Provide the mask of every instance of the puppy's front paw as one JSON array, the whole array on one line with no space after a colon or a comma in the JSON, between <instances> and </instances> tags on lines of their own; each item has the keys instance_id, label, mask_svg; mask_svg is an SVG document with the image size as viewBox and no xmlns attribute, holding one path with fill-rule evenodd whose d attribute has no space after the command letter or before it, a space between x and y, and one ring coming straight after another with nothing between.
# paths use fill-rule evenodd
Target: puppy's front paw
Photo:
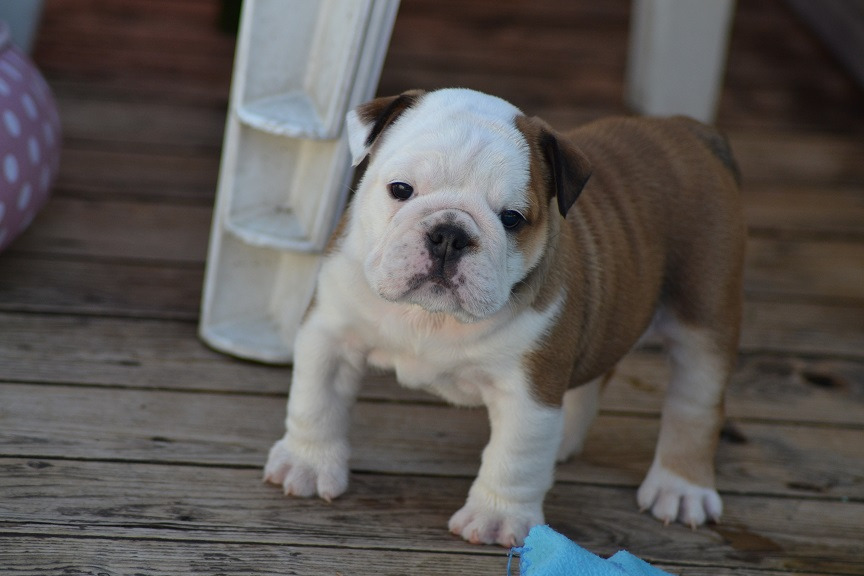
<instances>
[{"instance_id":1,"label":"puppy's front paw","mask_svg":"<svg viewBox=\"0 0 864 576\"><path fill-rule=\"evenodd\" d=\"M494 506L477 503L475 498L470 497L465 505L449 519L449 528L452 533L460 536L472 544L498 544L505 547L521 546L531 527L543 523L542 503L536 505L516 504L501 504Z\"/></svg>"},{"instance_id":2,"label":"puppy's front paw","mask_svg":"<svg viewBox=\"0 0 864 576\"><path fill-rule=\"evenodd\" d=\"M693 528L703 524L707 521L718 521L722 513L722 502L716 490L694 484L667 469L655 461L637 493L637 500L641 510L650 510L653 516L667 524L677 520Z\"/></svg>"},{"instance_id":3,"label":"puppy's front paw","mask_svg":"<svg viewBox=\"0 0 864 576\"><path fill-rule=\"evenodd\" d=\"M328 502L342 494L348 487L348 446L343 444L301 443L293 439L289 434L274 444L270 451L264 474L264 481L282 486L286 495L305 497L317 495Z\"/></svg>"}]
</instances>

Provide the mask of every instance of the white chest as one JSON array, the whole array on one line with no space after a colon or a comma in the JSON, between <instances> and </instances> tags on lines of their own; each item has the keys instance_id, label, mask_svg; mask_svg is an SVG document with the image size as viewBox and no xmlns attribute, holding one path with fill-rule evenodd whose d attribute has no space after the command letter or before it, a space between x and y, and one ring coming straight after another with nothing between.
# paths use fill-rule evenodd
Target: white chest
<instances>
[{"instance_id":1,"label":"white chest","mask_svg":"<svg viewBox=\"0 0 864 576\"><path fill-rule=\"evenodd\" d=\"M381 323L370 343L366 358L369 365L376 368L394 371L398 382L405 387L425 390L440 396L450 402L461 405L480 405L483 401L483 391L491 386L496 376L488 360L497 355L491 350L484 350L485 346L459 340L453 341L436 333L422 333L407 331Z\"/></svg>"},{"instance_id":2,"label":"white chest","mask_svg":"<svg viewBox=\"0 0 864 576\"><path fill-rule=\"evenodd\" d=\"M348 275L349 266L334 266L332 281L323 283L319 313L321 323L329 326L347 357L365 360L368 366L394 371L397 379L405 387L427 390L455 404L466 405L482 404L487 393L494 390L528 386L524 365L525 356L536 347L559 313L563 298L543 311L526 309L516 312L506 307L496 314L476 323L463 323L449 315L430 313L415 305L388 302L373 294L365 283L359 270Z\"/></svg>"}]
</instances>

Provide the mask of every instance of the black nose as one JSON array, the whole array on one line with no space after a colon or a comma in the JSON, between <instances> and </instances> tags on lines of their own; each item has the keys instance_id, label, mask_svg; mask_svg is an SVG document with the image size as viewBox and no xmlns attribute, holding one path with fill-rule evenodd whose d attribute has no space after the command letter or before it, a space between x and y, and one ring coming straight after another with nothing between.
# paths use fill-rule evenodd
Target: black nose
<instances>
[{"instance_id":1,"label":"black nose","mask_svg":"<svg viewBox=\"0 0 864 576\"><path fill-rule=\"evenodd\" d=\"M451 261L458 259L472 244L470 236L461 228L452 224L442 224L437 226L427 233L428 243L428 248L431 254L444 262Z\"/></svg>"}]
</instances>

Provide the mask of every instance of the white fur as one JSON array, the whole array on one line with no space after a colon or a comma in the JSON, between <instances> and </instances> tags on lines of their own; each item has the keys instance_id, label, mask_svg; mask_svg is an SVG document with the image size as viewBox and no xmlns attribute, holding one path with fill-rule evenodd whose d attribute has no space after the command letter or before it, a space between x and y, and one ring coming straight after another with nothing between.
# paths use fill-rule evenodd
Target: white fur
<instances>
[{"instance_id":1,"label":"white fur","mask_svg":"<svg viewBox=\"0 0 864 576\"><path fill-rule=\"evenodd\" d=\"M322 269L319 302L300 331L284 438L274 445L265 471L265 480L282 485L285 493L300 496L318 495L329 501L347 488L348 464L347 424L364 361L379 367L392 368L403 385L427 389L458 405L488 405L493 436L483 455L483 464L465 506L451 520L450 529L471 541L512 545L520 544L532 525L543 522L542 500L551 485L555 454L561 436L562 410L539 405L532 398L519 351L525 349L540 337L560 311L562 301L542 312L528 311L517 315L507 308L484 320L465 324L449 315L430 313L415 305L390 302L376 298L368 286L348 280L362 275L361 265L337 254L326 262Z\"/></svg>"},{"instance_id":2,"label":"white fur","mask_svg":"<svg viewBox=\"0 0 864 576\"><path fill-rule=\"evenodd\" d=\"M481 467L464 506L450 518L449 529L472 543L497 544L507 547L520 545L532 526L543 523L542 503L546 492L552 485L554 460L557 446L553 439L560 437L562 422L562 409L538 405L526 392L528 383L515 383L512 387L517 393L490 393L484 398L488 407L491 426L491 438L483 453Z\"/></svg>"},{"instance_id":3,"label":"white fur","mask_svg":"<svg viewBox=\"0 0 864 576\"><path fill-rule=\"evenodd\" d=\"M545 333L560 312L563 297L543 311L513 309L508 305L511 289L537 261L541 254L525 255L502 228L499 213L506 209L523 210L528 204L529 153L527 144L513 121L519 111L502 100L469 91L449 90L428 94L385 132L350 208L350 225L339 247L323 262L315 302L296 339L294 372L284 437L272 447L264 479L281 485L287 494L333 499L346 489L348 474L348 415L365 365L393 369L402 385L427 389L458 405L488 405L492 431L479 474L464 507L451 518L450 529L471 541L513 545L521 543L531 526L542 521L542 498L552 483L555 453L561 434L562 410L543 406L532 399L522 355ZM429 265L425 234L445 219L460 225L479 247L458 261L460 281L447 292L415 283ZM352 113L348 119L349 141L356 161L365 156L367 127ZM410 183L416 196L402 203L390 197L386 185L396 181Z\"/></svg>"},{"instance_id":4,"label":"white fur","mask_svg":"<svg viewBox=\"0 0 864 576\"><path fill-rule=\"evenodd\" d=\"M723 506L720 497L715 489L696 485L666 468L655 458L648 474L637 492L637 502L641 510L650 510L653 516L667 524L676 520L695 528L709 520L718 521L722 514Z\"/></svg>"},{"instance_id":5,"label":"white fur","mask_svg":"<svg viewBox=\"0 0 864 576\"><path fill-rule=\"evenodd\" d=\"M352 156L352 166L357 167L367 155L369 151L366 141L371 127L364 124L356 111L352 109L346 115L346 128L349 146L349 150Z\"/></svg>"},{"instance_id":6,"label":"white fur","mask_svg":"<svg viewBox=\"0 0 864 576\"><path fill-rule=\"evenodd\" d=\"M382 299L418 304L428 311L452 314L466 322L491 316L507 303L511 287L537 262L525 259L500 223L500 213L505 209L524 210L527 204L526 191L530 174L528 146L513 119L521 112L503 100L466 90L441 90L424 95L416 106L405 111L394 126L385 131L352 204L352 227L344 244L352 259L363 263L367 282ZM443 292L433 283L416 281L433 265L425 246L427 233L434 225L454 216L480 246L459 260L457 276L463 282L457 290ZM415 196L402 203L390 198L387 186L394 182L404 182L414 187ZM361 140L352 134L356 129L367 130L355 115L349 126L349 139ZM365 148L360 147L359 154L365 156Z\"/></svg>"}]
</instances>

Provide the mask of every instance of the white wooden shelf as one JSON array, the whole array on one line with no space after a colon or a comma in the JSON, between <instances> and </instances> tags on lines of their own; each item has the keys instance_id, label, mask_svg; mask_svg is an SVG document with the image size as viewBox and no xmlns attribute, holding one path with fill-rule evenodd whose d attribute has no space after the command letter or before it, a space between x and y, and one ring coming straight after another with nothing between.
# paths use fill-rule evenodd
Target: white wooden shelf
<instances>
[{"instance_id":1,"label":"white wooden shelf","mask_svg":"<svg viewBox=\"0 0 864 576\"><path fill-rule=\"evenodd\" d=\"M201 322L200 335L214 347L241 357L272 363L286 363L291 361L293 341L292 327L298 325L315 285L307 280L317 274L319 259L317 255L255 247L226 234L217 240L220 259L218 267L208 267L208 301L206 322ZM296 301L303 301L303 306L296 305Z\"/></svg>"},{"instance_id":2,"label":"white wooden shelf","mask_svg":"<svg viewBox=\"0 0 864 576\"><path fill-rule=\"evenodd\" d=\"M350 172L348 149L344 140L305 140L283 137L240 126L242 145L237 151L232 179L234 187L225 216L224 225L227 230L250 244L279 249L318 252L326 243L332 226L347 195Z\"/></svg>"},{"instance_id":3,"label":"white wooden shelf","mask_svg":"<svg viewBox=\"0 0 864 576\"><path fill-rule=\"evenodd\" d=\"M244 9L239 50L243 49L249 57L243 60L243 78L234 80L239 84L238 112L243 121L277 134L304 138L333 139L339 136L347 102L362 53L374 2L370 0L256 0Z\"/></svg>"},{"instance_id":4,"label":"white wooden shelf","mask_svg":"<svg viewBox=\"0 0 864 576\"><path fill-rule=\"evenodd\" d=\"M245 358L274 363L291 362L295 332L312 295L321 255L347 196L351 173L347 141L342 129L346 111L374 95L398 7L399 0L245 0L235 63L205 280L200 335L211 347Z\"/></svg>"},{"instance_id":5,"label":"white wooden shelf","mask_svg":"<svg viewBox=\"0 0 864 576\"><path fill-rule=\"evenodd\" d=\"M664 116L678 114L685 114L707 123L714 122L722 86L728 44L736 0L632 0L629 48L627 64L626 99L633 110L641 114Z\"/></svg>"},{"instance_id":6,"label":"white wooden shelf","mask_svg":"<svg viewBox=\"0 0 864 576\"><path fill-rule=\"evenodd\" d=\"M330 128L320 116L312 100L304 93L299 91L264 98L239 106L236 112L240 121L245 124L256 129L276 135L295 138L318 139L334 138Z\"/></svg>"}]
</instances>

